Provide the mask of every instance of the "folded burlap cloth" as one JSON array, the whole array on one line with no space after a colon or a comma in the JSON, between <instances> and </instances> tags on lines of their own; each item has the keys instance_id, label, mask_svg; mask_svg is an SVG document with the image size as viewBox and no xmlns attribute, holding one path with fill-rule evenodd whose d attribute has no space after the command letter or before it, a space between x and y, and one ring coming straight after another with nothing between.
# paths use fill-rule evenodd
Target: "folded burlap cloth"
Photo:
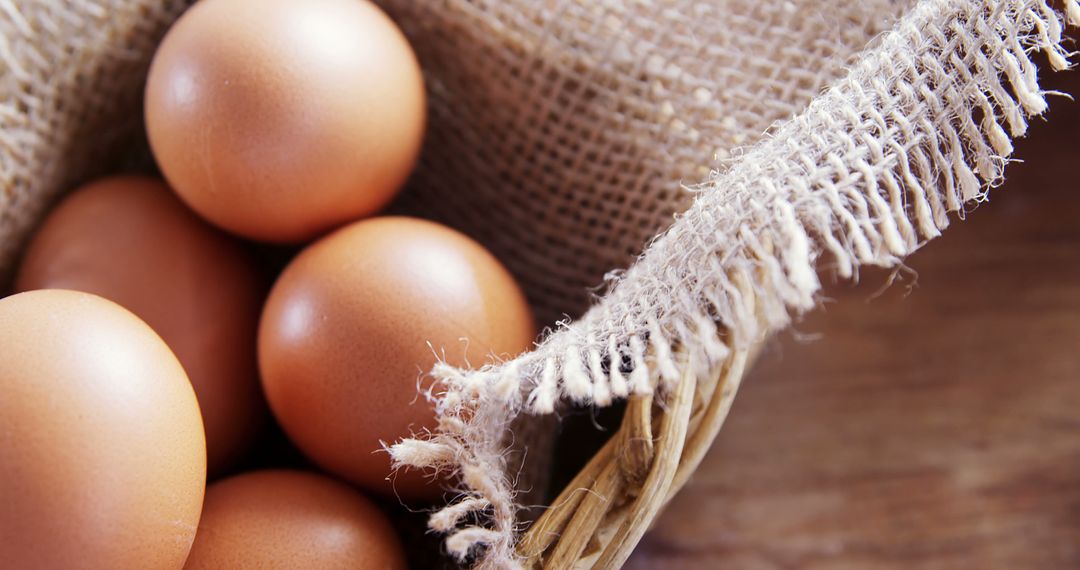
<instances>
[{"instance_id":1,"label":"folded burlap cloth","mask_svg":"<svg viewBox=\"0 0 1080 570\"><path fill-rule=\"evenodd\" d=\"M861 265L893 266L948 226L951 213L980 200L1001 180L1013 137L1025 134L1027 118L1047 110L1033 58L1043 58L1054 70L1068 67L1062 33L1066 20L1080 25L1080 5L1074 0L1055 5L1041 1L693 1L388 2L417 43L430 73L434 118L428 155L412 207L479 235L522 279L544 318L581 308L585 286L599 284L605 271L625 267L651 236L661 231L626 271L607 275L605 291L579 319L559 322L532 353L482 370L435 369L452 390L439 401L440 431L392 447L399 464L461 470L463 483L459 500L431 516L430 528L448 534L447 549L459 558L477 554L483 567L516 566L515 465L505 462L506 430L521 414L550 415L562 404L605 406L632 393L648 393L674 383L687 365L703 378L737 350L744 349L814 306L821 270L853 278Z\"/></svg>"},{"instance_id":2,"label":"folded burlap cloth","mask_svg":"<svg viewBox=\"0 0 1080 570\"><path fill-rule=\"evenodd\" d=\"M987 189L1000 182L1013 138L1026 132L1026 119L1047 109L1034 60L1060 70L1068 65L1063 26L1080 23L1078 0L622 0L387 0L380 2L408 34L420 57L430 95L430 128L420 166L397 208L445 221L481 240L515 272L544 322L560 320L532 353L482 370L435 369L451 389L439 402L440 431L396 444L392 452L400 464L460 470L461 495L431 518L431 528L446 533L449 553L489 567L515 566L518 525L514 486L522 454L508 454L509 428L569 404L604 406L629 394L662 390L683 371L703 374L814 306L821 271L852 278L860 265L893 266L948 225L950 214L986 197ZM75 183L147 159L140 123L142 86L149 60L164 31L189 3L183 0L0 0L0 280L7 278L24 242L52 201Z\"/></svg>"}]
</instances>

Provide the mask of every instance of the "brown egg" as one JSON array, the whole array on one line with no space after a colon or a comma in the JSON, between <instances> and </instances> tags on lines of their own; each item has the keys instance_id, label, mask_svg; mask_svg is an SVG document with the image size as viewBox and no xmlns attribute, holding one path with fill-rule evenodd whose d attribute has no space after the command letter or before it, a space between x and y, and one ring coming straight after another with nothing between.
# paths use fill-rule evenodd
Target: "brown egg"
<instances>
[{"instance_id":1,"label":"brown egg","mask_svg":"<svg viewBox=\"0 0 1080 570\"><path fill-rule=\"evenodd\" d=\"M352 223L308 247L287 267L273 288L265 308L259 334L259 360L265 392L275 417L298 447L322 467L372 491L388 494L396 491L404 499L430 499L441 494L441 488L417 471L401 472L389 481L390 459L381 449L380 440L391 443L415 430L434 427L433 407L416 391L422 375L434 366L436 351L454 365L482 365L492 354L506 359L530 347L536 328L522 292L509 274L493 256L470 238L436 223L411 218L385 217Z\"/></svg>"},{"instance_id":2,"label":"brown egg","mask_svg":"<svg viewBox=\"0 0 1080 570\"><path fill-rule=\"evenodd\" d=\"M46 289L0 299L0 539L0 565L6 568L181 569L195 536L205 489L206 463L203 429L195 396L179 362L153 330L121 306L87 293Z\"/></svg>"},{"instance_id":3,"label":"brown egg","mask_svg":"<svg viewBox=\"0 0 1080 570\"><path fill-rule=\"evenodd\" d=\"M69 289L93 293L117 302L144 320L168 343L183 365L194 386L205 419L210 472L216 473L229 466L251 443L264 423L266 408L258 382L255 349L257 325L266 288L264 281L245 249L231 237L206 224L189 211L161 181L139 177L113 177L90 184L70 195L49 215L29 246L16 280L16 290Z\"/></svg>"},{"instance_id":4,"label":"brown egg","mask_svg":"<svg viewBox=\"0 0 1080 570\"><path fill-rule=\"evenodd\" d=\"M426 113L422 77L415 57L403 35L383 12L366 0L202 0L187 12L168 33L154 58L148 81L145 104L146 122L152 150L168 181L195 211L219 226L254 239L278 242L294 242L309 239L347 222L375 212L388 203L410 173L420 148Z\"/></svg>"},{"instance_id":5,"label":"brown egg","mask_svg":"<svg viewBox=\"0 0 1080 570\"><path fill-rule=\"evenodd\" d=\"M187 570L250 569L315 570L348 568L390 570L407 568L404 550L388 519L373 503L346 485L324 476L297 471L274 471L250 472L222 480L208 487L202 516L196 540L185 566Z\"/></svg>"}]
</instances>

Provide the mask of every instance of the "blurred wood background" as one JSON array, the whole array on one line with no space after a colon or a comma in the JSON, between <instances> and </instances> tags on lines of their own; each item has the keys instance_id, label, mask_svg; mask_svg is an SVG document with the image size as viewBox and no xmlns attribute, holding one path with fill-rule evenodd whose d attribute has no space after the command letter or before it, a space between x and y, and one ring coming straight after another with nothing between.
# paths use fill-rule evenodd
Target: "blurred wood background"
<instances>
[{"instance_id":1,"label":"blurred wood background","mask_svg":"<svg viewBox=\"0 0 1080 570\"><path fill-rule=\"evenodd\" d=\"M1034 119L1027 139L1020 142L1005 185L992 191L992 198L907 261L910 271L882 293L888 273L866 270L859 285L836 284L827 288L828 303L772 343L746 381L724 430L698 473L657 522L627 565L632 569L818 570L861 569L1080 569L1080 182L1080 103L1051 96L1050 123ZM1079 71L1054 75L1044 71L1046 88L1080 94Z\"/></svg>"}]
</instances>

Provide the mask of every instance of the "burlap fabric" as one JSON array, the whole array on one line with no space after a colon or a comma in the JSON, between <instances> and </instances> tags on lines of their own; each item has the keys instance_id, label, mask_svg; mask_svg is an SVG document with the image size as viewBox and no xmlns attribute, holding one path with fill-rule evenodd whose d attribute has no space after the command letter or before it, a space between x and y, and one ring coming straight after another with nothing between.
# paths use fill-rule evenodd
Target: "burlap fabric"
<instances>
[{"instance_id":1,"label":"burlap fabric","mask_svg":"<svg viewBox=\"0 0 1080 570\"><path fill-rule=\"evenodd\" d=\"M535 352L490 369L468 372L441 367L436 371L452 388L441 404L441 430L430 439L406 441L393 450L403 464L460 469L463 485L459 500L432 517L432 528L447 533L449 552L491 566L515 565L516 505L505 447L507 427L523 412L549 414L564 402L603 405L628 394L663 388L685 365L706 370L814 305L820 269L851 277L862 264L891 266L949 225L949 211L960 211L1000 179L1014 137L1024 134L1027 118L1047 108L1032 59L1038 51L1054 69L1067 66L1061 31L1065 22L1080 23L1080 3L1037 0L815 0L760 2L749 0L387 0L382 3L412 39L425 69L432 121L420 168L397 208L442 220L482 240L519 276L543 321L562 319ZM0 276L7 275L28 234L51 202L71 185L144 154L139 121L144 73L157 41L187 3L179 0L0 0ZM692 357L684 364L671 357L675 347Z\"/></svg>"}]
</instances>

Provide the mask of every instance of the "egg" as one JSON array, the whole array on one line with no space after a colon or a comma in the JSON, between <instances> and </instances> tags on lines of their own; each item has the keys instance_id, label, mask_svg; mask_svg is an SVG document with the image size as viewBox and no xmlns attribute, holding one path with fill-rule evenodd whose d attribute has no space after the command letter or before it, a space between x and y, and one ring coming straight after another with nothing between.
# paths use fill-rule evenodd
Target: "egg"
<instances>
[{"instance_id":1,"label":"egg","mask_svg":"<svg viewBox=\"0 0 1080 570\"><path fill-rule=\"evenodd\" d=\"M258 379L255 346L258 320L268 284L244 247L231 237L203 222L185 207L163 183L151 178L127 176L107 178L90 184L72 193L49 214L29 245L16 278L16 291L53 288L78 290L99 295L130 309L160 334L180 360L194 386L205 422L210 473L220 473L238 460L256 437L267 415Z\"/></svg>"},{"instance_id":2,"label":"egg","mask_svg":"<svg viewBox=\"0 0 1080 570\"><path fill-rule=\"evenodd\" d=\"M427 110L419 65L407 41L388 16L367 0L201 0L179 19L165 37L152 62L145 95L145 119L153 153L168 182L193 209L216 225L253 239L276 242L306 241L335 227L377 211L390 201L410 173L420 148Z\"/></svg>"},{"instance_id":3,"label":"egg","mask_svg":"<svg viewBox=\"0 0 1080 570\"><path fill-rule=\"evenodd\" d=\"M74 291L44 290L13 295L0 300L0 557L4 568L181 569L195 536L205 489L206 466L204 433L195 395L178 360L155 332L130 312L101 297Z\"/></svg>"},{"instance_id":4,"label":"egg","mask_svg":"<svg viewBox=\"0 0 1080 570\"><path fill-rule=\"evenodd\" d=\"M258 354L264 389L274 415L292 441L319 466L369 490L413 500L438 498L442 488L417 471L403 471L388 481L391 461L380 445L436 425L432 406L417 390L432 384L422 377L435 365L437 353L452 365L482 365L492 357L509 358L529 348L537 331L522 291L504 267L483 247L459 232L433 222L403 217L382 217L352 223L308 247L289 264L271 290L260 324Z\"/></svg>"},{"instance_id":5,"label":"egg","mask_svg":"<svg viewBox=\"0 0 1080 570\"><path fill-rule=\"evenodd\" d=\"M209 486L197 537L185 567L189 570L246 569L319 570L331 568L343 568L393 570L407 567L403 548L388 519L369 500L344 484L320 475L296 471L252 471L219 481Z\"/></svg>"}]
</instances>

